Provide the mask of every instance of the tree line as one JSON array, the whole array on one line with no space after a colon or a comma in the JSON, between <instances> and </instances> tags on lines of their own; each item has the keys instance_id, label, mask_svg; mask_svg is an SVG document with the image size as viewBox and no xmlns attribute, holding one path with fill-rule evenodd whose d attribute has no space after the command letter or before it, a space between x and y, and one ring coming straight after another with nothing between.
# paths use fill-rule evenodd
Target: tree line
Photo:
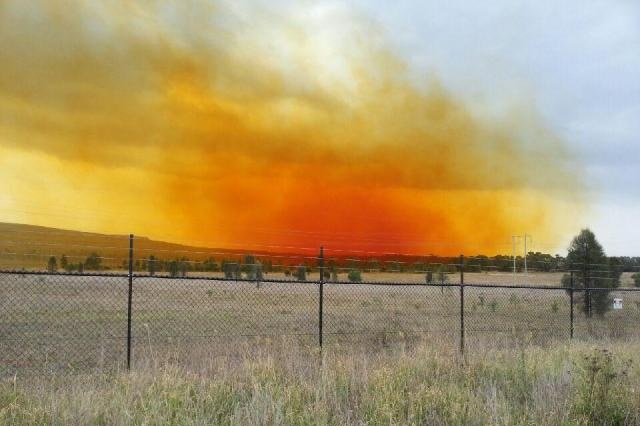
<instances>
[{"instance_id":1,"label":"tree line","mask_svg":"<svg viewBox=\"0 0 640 426\"><path fill-rule=\"evenodd\" d=\"M635 272L632 276L635 286L640 287L640 257L608 257L592 231L584 229L572 240L566 257L530 251L528 258L529 264L536 265L535 269L543 271L565 271L560 283L570 292L570 288L582 290L574 294L574 301L581 304L583 312L588 316L605 314L611 307L610 291L620 286L620 279L623 272ZM152 276L158 273L167 273L173 277L185 277L190 272L223 272L225 278L232 280L244 279L262 281L266 273L281 272L300 281L306 281L308 273L320 271L317 265L274 265L268 257L262 260L248 253L240 260L222 259L218 261L212 257L202 261L192 261L185 257L168 260L151 255L134 263L131 268L137 272L146 271ZM459 258L439 258L431 257L431 261L440 259L441 263L418 261L413 262L399 261L381 261L374 259L359 261L352 259L328 259L322 277L328 281L338 281L340 272L346 273L347 279L352 282L362 282L362 271L401 272L411 272L424 274L426 284L445 284L448 280L446 275L459 272ZM47 267L48 272L55 272L60 268L67 272L99 271L109 269L103 262L103 257L93 251L82 261L73 263L64 254L58 259L54 256L49 257ZM493 270L513 271L514 259L508 256L476 256L463 268L468 272ZM524 262L516 258L516 269L522 269ZM128 260L123 260L121 268L129 270Z\"/></svg>"}]
</instances>

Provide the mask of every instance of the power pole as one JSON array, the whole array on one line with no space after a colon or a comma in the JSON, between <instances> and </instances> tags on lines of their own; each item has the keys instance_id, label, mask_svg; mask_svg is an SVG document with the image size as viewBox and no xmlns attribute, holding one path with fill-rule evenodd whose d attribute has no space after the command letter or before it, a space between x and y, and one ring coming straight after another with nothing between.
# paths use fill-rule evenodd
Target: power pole
<instances>
[{"instance_id":1,"label":"power pole","mask_svg":"<svg viewBox=\"0 0 640 426\"><path fill-rule=\"evenodd\" d=\"M513 271L512 273L515 281L516 266L515 251L515 242L516 236L514 235L512 235L512 253L513 267Z\"/></svg>"},{"instance_id":2,"label":"power pole","mask_svg":"<svg viewBox=\"0 0 640 426\"><path fill-rule=\"evenodd\" d=\"M527 263L527 238L529 237L525 232L524 237L524 268L525 276L528 276Z\"/></svg>"},{"instance_id":3,"label":"power pole","mask_svg":"<svg viewBox=\"0 0 640 426\"><path fill-rule=\"evenodd\" d=\"M527 239L532 237L526 233L523 235L512 235L512 247L513 269L513 274L514 282L515 284L515 279L517 267L516 258L516 243L517 239L524 239L524 272L528 277L527 256Z\"/></svg>"}]
</instances>

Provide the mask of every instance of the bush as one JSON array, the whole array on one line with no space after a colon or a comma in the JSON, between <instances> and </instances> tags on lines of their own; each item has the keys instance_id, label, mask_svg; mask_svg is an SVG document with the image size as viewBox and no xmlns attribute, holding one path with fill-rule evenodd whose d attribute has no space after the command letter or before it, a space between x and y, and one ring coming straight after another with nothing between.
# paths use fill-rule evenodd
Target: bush
<instances>
[{"instance_id":1,"label":"bush","mask_svg":"<svg viewBox=\"0 0 640 426\"><path fill-rule=\"evenodd\" d=\"M84 263L86 269L89 270L95 270L97 271L102 269L102 259L97 253L93 252L86 259Z\"/></svg>"},{"instance_id":2,"label":"bush","mask_svg":"<svg viewBox=\"0 0 640 426\"><path fill-rule=\"evenodd\" d=\"M52 273L57 271L57 261L55 257L53 256L51 256L48 261L47 269L49 273Z\"/></svg>"},{"instance_id":3,"label":"bush","mask_svg":"<svg viewBox=\"0 0 640 426\"><path fill-rule=\"evenodd\" d=\"M348 280L352 282L361 282L362 280L361 271L357 269L351 269L348 274Z\"/></svg>"},{"instance_id":4,"label":"bush","mask_svg":"<svg viewBox=\"0 0 640 426\"><path fill-rule=\"evenodd\" d=\"M152 255L148 257L147 265L147 269L149 273L150 276L154 276L158 268L157 267L157 259Z\"/></svg>"},{"instance_id":5,"label":"bush","mask_svg":"<svg viewBox=\"0 0 640 426\"><path fill-rule=\"evenodd\" d=\"M430 269L429 271L427 271L425 278L426 284L432 284L433 282L433 273Z\"/></svg>"},{"instance_id":6,"label":"bush","mask_svg":"<svg viewBox=\"0 0 640 426\"><path fill-rule=\"evenodd\" d=\"M229 279L231 280L235 279L239 279L241 274L239 265L237 263L225 262L223 264L223 268L225 279Z\"/></svg>"},{"instance_id":7,"label":"bush","mask_svg":"<svg viewBox=\"0 0 640 426\"><path fill-rule=\"evenodd\" d=\"M306 280L306 276L307 270L306 266L302 265L300 266L298 266L296 270L296 277L298 281L304 281Z\"/></svg>"},{"instance_id":8,"label":"bush","mask_svg":"<svg viewBox=\"0 0 640 426\"><path fill-rule=\"evenodd\" d=\"M632 275L633 281L634 279L634 284L636 287L640 287L640 273L636 273Z\"/></svg>"},{"instance_id":9,"label":"bush","mask_svg":"<svg viewBox=\"0 0 640 426\"><path fill-rule=\"evenodd\" d=\"M168 267L169 273L171 277L176 277L178 276L179 268L178 261L174 260L172 261L170 261Z\"/></svg>"},{"instance_id":10,"label":"bush","mask_svg":"<svg viewBox=\"0 0 640 426\"><path fill-rule=\"evenodd\" d=\"M623 389L628 376L627 371L630 367L630 361L619 363L615 362L613 355L606 349L600 350L596 349L591 355L584 357L583 363L578 370L578 381L573 408L575 417L584 419L584 424L604 424L619 425L626 424L626 420L629 414Z\"/></svg>"},{"instance_id":11,"label":"bush","mask_svg":"<svg viewBox=\"0 0 640 426\"><path fill-rule=\"evenodd\" d=\"M245 269L246 279L259 282L263 280L263 271L262 264L258 261L254 264L245 265Z\"/></svg>"}]
</instances>

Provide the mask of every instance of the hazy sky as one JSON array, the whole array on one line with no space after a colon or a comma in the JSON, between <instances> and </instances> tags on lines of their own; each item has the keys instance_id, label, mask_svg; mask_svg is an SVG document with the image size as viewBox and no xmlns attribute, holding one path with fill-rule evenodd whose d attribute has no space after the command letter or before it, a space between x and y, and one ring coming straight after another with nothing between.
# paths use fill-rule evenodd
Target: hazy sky
<instances>
[{"instance_id":1,"label":"hazy sky","mask_svg":"<svg viewBox=\"0 0 640 426\"><path fill-rule=\"evenodd\" d=\"M593 228L610 252L620 254L640 254L640 57L640 2L629 0L578 1L539 1L519 2L495 0L484 2L453 0L447 2L383 1L360 1L358 6L366 9L386 30L398 50L415 66L417 74L436 72L446 85L460 95L502 107L513 98L521 102L523 95L534 104L548 125L572 147L577 162L582 163L583 179L593 196L583 223ZM528 164L543 172L544 164Z\"/></svg>"},{"instance_id":2,"label":"hazy sky","mask_svg":"<svg viewBox=\"0 0 640 426\"><path fill-rule=\"evenodd\" d=\"M637 226L640 145L636 140L640 126L640 4L632 1L432 2L403 1L305 2L284 1L90 2L80 0L28 2L14 0L0 3L0 186L0 220L105 232L134 233L186 242L227 245L255 242L296 246L324 244L333 247L449 253L510 252L510 235L530 233L536 250L562 253L572 235L584 226L592 227L610 254L640 255L640 232Z\"/></svg>"}]
</instances>

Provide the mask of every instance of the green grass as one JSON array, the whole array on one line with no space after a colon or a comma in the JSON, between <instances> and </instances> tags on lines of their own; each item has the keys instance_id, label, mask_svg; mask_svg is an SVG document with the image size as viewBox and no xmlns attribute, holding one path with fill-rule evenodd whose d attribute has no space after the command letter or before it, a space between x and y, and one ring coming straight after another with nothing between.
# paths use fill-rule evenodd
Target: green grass
<instances>
[{"instance_id":1,"label":"green grass","mask_svg":"<svg viewBox=\"0 0 640 426\"><path fill-rule=\"evenodd\" d=\"M422 344L409 348L401 344L378 351L333 346L321 354L316 350L277 341L258 347L247 347L224 356L209 356L204 352L187 367L180 367L168 357L147 359L129 373L56 376L17 376L0 383L0 424L123 424L158 425L163 424L270 425L365 424L376 425L403 424L540 425L638 424L640 420L640 343L577 343L547 347L525 346L513 349L497 349L489 343L469 349L467 361L460 358L453 347Z\"/></svg>"}]
</instances>

